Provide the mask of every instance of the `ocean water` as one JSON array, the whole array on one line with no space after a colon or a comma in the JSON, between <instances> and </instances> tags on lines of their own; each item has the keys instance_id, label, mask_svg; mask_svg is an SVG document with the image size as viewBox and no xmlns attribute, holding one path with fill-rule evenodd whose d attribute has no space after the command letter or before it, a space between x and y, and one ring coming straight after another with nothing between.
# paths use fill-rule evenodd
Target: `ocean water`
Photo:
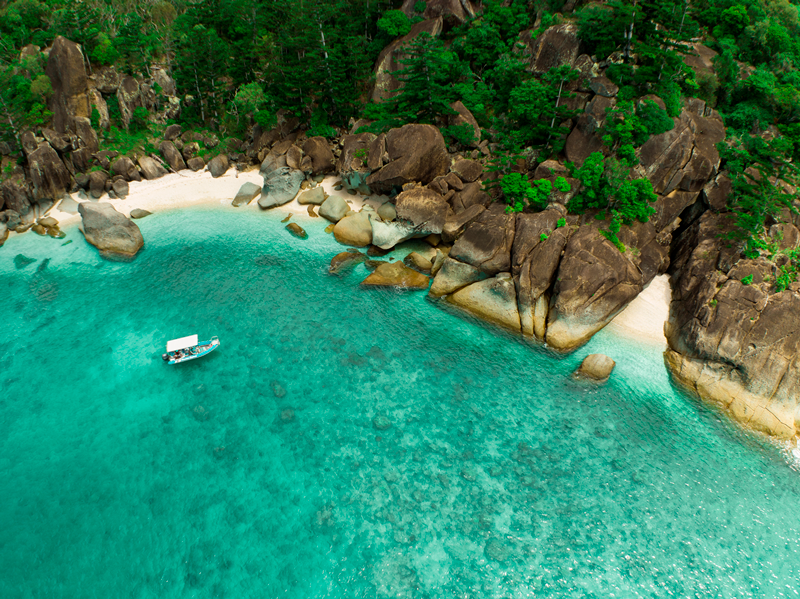
<instances>
[{"instance_id":1,"label":"ocean water","mask_svg":"<svg viewBox=\"0 0 800 599\"><path fill-rule=\"evenodd\" d=\"M607 597L797 597L800 584L800 476L778 447L742 430L671 386L658 350L604 333L573 355L558 357L431 304L423 294L359 289L363 265L340 277L327 274L328 260L341 249L318 221L302 220L311 237L303 242L288 235L280 221L284 214L219 208L161 213L139 221L147 247L131 264L104 262L73 228L70 244L29 234L11 239L0 251L0 301L4 307L0 359L0 597L444 598ZM203 359L167 367L160 358L166 339L195 333L221 338L221 348ZM609 353L619 364L608 384L599 387L574 381L569 375L587 353ZM36 260L24 267L19 254Z\"/></svg>"}]
</instances>

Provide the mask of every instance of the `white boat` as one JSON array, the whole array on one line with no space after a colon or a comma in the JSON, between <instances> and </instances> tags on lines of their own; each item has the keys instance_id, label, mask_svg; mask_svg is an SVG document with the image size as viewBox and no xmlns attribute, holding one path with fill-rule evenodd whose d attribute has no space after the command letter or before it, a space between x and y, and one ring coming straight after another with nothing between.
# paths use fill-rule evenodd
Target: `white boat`
<instances>
[{"instance_id":1,"label":"white boat","mask_svg":"<svg viewBox=\"0 0 800 599\"><path fill-rule=\"evenodd\" d=\"M193 335L168 341L166 351L162 356L163 360L170 364L176 364L204 356L214 350L219 346L219 341L216 336L207 341L198 342L198 335Z\"/></svg>"}]
</instances>

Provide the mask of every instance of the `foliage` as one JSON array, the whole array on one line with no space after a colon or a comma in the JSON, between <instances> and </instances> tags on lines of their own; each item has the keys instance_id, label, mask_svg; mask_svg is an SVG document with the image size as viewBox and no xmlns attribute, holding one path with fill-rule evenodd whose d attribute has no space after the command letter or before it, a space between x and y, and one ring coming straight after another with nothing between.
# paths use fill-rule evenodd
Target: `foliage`
<instances>
[{"instance_id":1,"label":"foliage","mask_svg":"<svg viewBox=\"0 0 800 599\"><path fill-rule=\"evenodd\" d=\"M137 107L132 111L129 128L133 132L147 131L149 127L149 114L146 108L142 107Z\"/></svg>"},{"instance_id":2,"label":"foliage","mask_svg":"<svg viewBox=\"0 0 800 599\"><path fill-rule=\"evenodd\" d=\"M43 64L39 58L30 57L24 63L13 62L5 66L0 65L0 140L8 142L13 149L20 146L20 136L23 129L39 127L47 123L52 114L46 107L48 97L52 94L52 86L49 78L43 71Z\"/></svg>"},{"instance_id":3,"label":"foliage","mask_svg":"<svg viewBox=\"0 0 800 599\"><path fill-rule=\"evenodd\" d=\"M616 153L618 158L629 166L634 166L638 161L635 157L635 148L645 143L651 136L660 134L670 130L674 127L674 123L665 110L661 108L652 100L645 100L634 109L633 103L629 101L619 102L616 107L606 109L606 119L602 136L603 142Z\"/></svg>"},{"instance_id":4,"label":"foliage","mask_svg":"<svg viewBox=\"0 0 800 599\"><path fill-rule=\"evenodd\" d=\"M775 182L780 181L793 186L797 181L799 169L785 158L789 145L781 138L768 140L759 135L741 135L733 133L726 142L719 144L720 153L732 182L732 191L728 199L729 207L734 214L736 227L729 237L744 241L744 255L752 259L770 250L770 241L767 236L767 225L772 221L780 221L780 214L785 209L796 211L792 204L793 195L788 187Z\"/></svg>"},{"instance_id":5,"label":"foliage","mask_svg":"<svg viewBox=\"0 0 800 599\"><path fill-rule=\"evenodd\" d=\"M379 30L385 33L388 37L393 38L401 37L407 35L411 28L411 20L400 10L390 10L385 12L383 16L377 21L377 26Z\"/></svg>"},{"instance_id":6,"label":"foliage","mask_svg":"<svg viewBox=\"0 0 800 599\"><path fill-rule=\"evenodd\" d=\"M402 88L393 96L384 102L371 104L365 109L365 116L376 123L364 129L378 133L410 122L431 123L441 122L448 116L457 114L449 105L456 99L451 81L459 79L461 65L454 53L446 49L441 41L423 32L414 39L406 48L405 57L399 61L403 68L392 73L402 84Z\"/></svg>"},{"instance_id":7,"label":"foliage","mask_svg":"<svg viewBox=\"0 0 800 599\"><path fill-rule=\"evenodd\" d=\"M748 285L752 284L753 280L753 274L749 274L741 279L741 283L744 285Z\"/></svg>"},{"instance_id":8,"label":"foliage","mask_svg":"<svg viewBox=\"0 0 800 599\"><path fill-rule=\"evenodd\" d=\"M571 177L577 178L581 185L579 193L568 203L568 209L572 212L582 213L589 209L598 210L598 219L605 219L610 217L609 228L604 234L623 252L624 248L617 236L622 225L631 225L634 221L647 222L655 210L650 204L656 201L657 196L653 191L649 179L630 179L630 167L626 164L611 158L606 161L601 152L595 152L578 168L568 162Z\"/></svg>"},{"instance_id":9,"label":"foliage","mask_svg":"<svg viewBox=\"0 0 800 599\"><path fill-rule=\"evenodd\" d=\"M790 285L798 279L798 274L800 271L800 248L795 248L780 252L785 257L784 262L778 268L779 275L776 278L776 291L781 292L789 288Z\"/></svg>"},{"instance_id":10,"label":"foliage","mask_svg":"<svg viewBox=\"0 0 800 599\"><path fill-rule=\"evenodd\" d=\"M527 206L537 211L542 210L547 206L549 197L554 185L549 179L538 179L530 183L524 175L514 172L506 175L502 178L500 185L507 204L506 212L522 212ZM564 193L570 190L569 183L562 177L556 177L555 182L555 188L560 192Z\"/></svg>"},{"instance_id":11,"label":"foliage","mask_svg":"<svg viewBox=\"0 0 800 599\"><path fill-rule=\"evenodd\" d=\"M268 129L276 125L276 113L274 107L274 100L266 94L261 83L253 82L239 87L235 95L229 111L237 119L234 128L237 132L244 132L246 126L252 122L260 125L262 129Z\"/></svg>"},{"instance_id":12,"label":"foliage","mask_svg":"<svg viewBox=\"0 0 800 599\"><path fill-rule=\"evenodd\" d=\"M565 100L573 95L565 90L565 85L579 77L579 71L572 69L568 64L550 69L540 80L529 79L516 87L509 94L508 128L506 130L508 147L521 147L530 146L558 153L563 147L564 140L570 129L561 126L562 122L575 116L577 112L569 108Z\"/></svg>"}]
</instances>

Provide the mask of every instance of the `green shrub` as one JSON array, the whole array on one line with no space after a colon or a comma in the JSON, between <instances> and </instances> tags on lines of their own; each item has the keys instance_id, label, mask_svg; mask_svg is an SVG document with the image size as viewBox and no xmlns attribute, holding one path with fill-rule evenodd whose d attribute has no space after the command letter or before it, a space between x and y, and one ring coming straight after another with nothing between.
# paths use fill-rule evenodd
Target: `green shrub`
<instances>
[{"instance_id":1,"label":"green shrub","mask_svg":"<svg viewBox=\"0 0 800 599\"><path fill-rule=\"evenodd\" d=\"M745 285L750 285L753 281L753 274L750 274L741 279L742 284Z\"/></svg>"},{"instance_id":2,"label":"green shrub","mask_svg":"<svg viewBox=\"0 0 800 599\"><path fill-rule=\"evenodd\" d=\"M547 179L538 179L531 184L524 175L517 173L510 173L503 177L500 184L507 204L506 212L521 212L527 206L537 210L542 210L547 207L548 200L553 188L553 183ZM562 177L557 177L555 181L556 189L562 192L567 192L570 188L569 183Z\"/></svg>"},{"instance_id":3,"label":"green shrub","mask_svg":"<svg viewBox=\"0 0 800 599\"><path fill-rule=\"evenodd\" d=\"M146 131L149 127L149 114L146 108L142 107L137 107L133 112L131 116L129 128L134 132Z\"/></svg>"},{"instance_id":4,"label":"green shrub","mask_svg":"<svg viewBox=\"0 0 800 599\"><path fill-rule=\"evenodd\" d=\"M393 38L401 37L406 35L410 32L411 26L411 20L400 10L387 10L377 22L377 26L379 30L385 33L388 37Z\"/></svg>"}]
</instances>

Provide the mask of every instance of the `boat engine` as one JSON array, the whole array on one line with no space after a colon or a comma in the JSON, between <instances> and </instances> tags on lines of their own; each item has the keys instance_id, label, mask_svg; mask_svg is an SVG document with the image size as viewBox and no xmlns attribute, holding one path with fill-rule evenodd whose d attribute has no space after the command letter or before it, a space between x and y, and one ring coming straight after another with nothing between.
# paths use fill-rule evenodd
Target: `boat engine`
<instances>
[{"instance_id":1,"label":"boat engine","mask_svg":"<svg viewBox=\"0 0 800 599\"><path fill-rule=\"evenodd\" d=\"M165 354L162 354L162 359L165 361L169 361L169 355L167 353L163 353Z\"/></svg>"}]
</instances>

